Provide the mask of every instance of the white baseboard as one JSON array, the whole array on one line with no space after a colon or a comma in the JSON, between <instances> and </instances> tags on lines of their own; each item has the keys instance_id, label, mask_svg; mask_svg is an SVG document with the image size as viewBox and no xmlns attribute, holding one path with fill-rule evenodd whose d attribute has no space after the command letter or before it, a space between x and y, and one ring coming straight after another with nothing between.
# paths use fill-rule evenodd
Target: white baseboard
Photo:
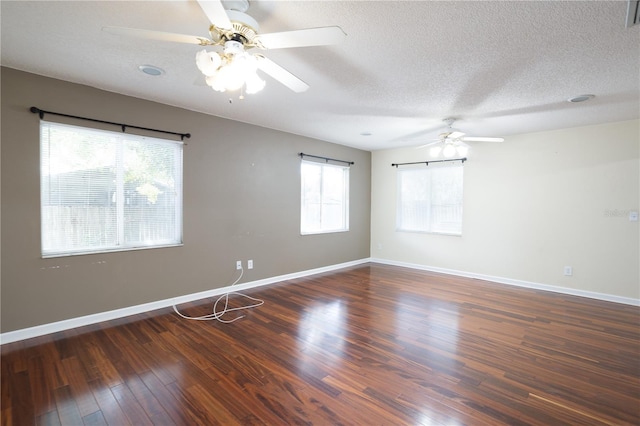
<instances>
[{"instance_id":1,"label":"white baseboard","mask_svg":"<svg viewBox=\"0 0 640 426\"><path fill-rule=\"evenodd\" d=\"M504 284L546 291L577 296L636 306L640 306L640 299L629 298L620 296L556 286L508 278L487 275L449 269L384 259L370 258L371 262L434 272L463 277L479 279Z\"/></svg>"},{"instance_id":2,"label":"white baseboard","mask_svg":"<svg viewBox=\"0 0 640 426\"><path fill-rule=\"evenodd\" d=\"M0 345L66 330L146 312L219 295L232 291L239 291L308 276L337 270L370 262L369 258L358 260L273 277L239 284L232 287L228 286L172 298L94 314L8 332L0 334Z\"/></svg>"},{"instance_id":3,"label":"white baseboard","mask_svg":"<svg viewBox=\"0 0 640 426\"><path fill-rule=\"evenodd\" d=\"M333 271L370 262L384 264L484 280L504 284L571 295L584 297L635 306L640 306L640 299L636 299L607 294L574 289L513 279L410 263L376 258L366 258L359 260L302 271L244 283L233 286L229 286L133 306L41 325L0 334L0 345L27 339L44 335L137 314L220 295L232 290L237 291L249 289L321 273Z\"/></svg>"}]
</instances>

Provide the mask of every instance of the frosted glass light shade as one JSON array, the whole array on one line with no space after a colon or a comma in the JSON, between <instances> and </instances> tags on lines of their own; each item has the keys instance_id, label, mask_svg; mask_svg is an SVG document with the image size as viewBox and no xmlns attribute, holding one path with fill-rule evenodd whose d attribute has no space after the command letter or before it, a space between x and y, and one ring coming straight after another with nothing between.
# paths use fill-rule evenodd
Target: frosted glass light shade
<instances>
[{"instance_id":1,"label":"frosted glass light shade","mask_svg":"<svg viewBox=\"0 0 640 426\"><path fill-rule=\"evenodd\" d=\"M206 76L210 76L214 75L221 64L221 59L218 53L214 52L207 52L206 50L202 50L196 54L196 64L199 70Z\"/></svg>"},{"instance_id":2,"label":"frosted glass light shade","mask_svg":"<svg viewBox=\"0 0 640 426\"><path fill-rule=\"evenodd\" d=\"M454 156L456 152L456 148L452 145L453 144L447 143L444 148L442 153L445 157L449 158Z\"/></svg>"}]
</instances>

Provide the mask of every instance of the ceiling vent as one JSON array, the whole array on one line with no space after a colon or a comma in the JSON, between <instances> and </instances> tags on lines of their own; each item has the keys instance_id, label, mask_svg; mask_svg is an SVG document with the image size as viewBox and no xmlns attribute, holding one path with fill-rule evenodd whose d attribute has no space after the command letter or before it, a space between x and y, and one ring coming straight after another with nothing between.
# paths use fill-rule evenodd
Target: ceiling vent
<instances>
[{"instance_id":1,"label":"ceiling vent","mask_svg":"<svg viewBox=\"0 0 640 426\"><path fill-rule=\"evenodd\" d=\"M629 28L640 23L640 0L628 0L628 5L626 23L626 27Z\"/></svg>"}]
</instances>

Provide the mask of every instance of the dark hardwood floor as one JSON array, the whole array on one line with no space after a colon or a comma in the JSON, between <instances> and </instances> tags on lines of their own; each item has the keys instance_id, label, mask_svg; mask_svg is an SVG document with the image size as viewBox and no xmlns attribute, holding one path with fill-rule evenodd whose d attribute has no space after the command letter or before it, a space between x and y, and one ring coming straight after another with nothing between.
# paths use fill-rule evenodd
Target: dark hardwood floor
<instances>
[{"instance_id":1,"label":"dark hardwood floor","mask_svg":"<svg viewBox=\"0 0 640 426\"><path fill-rule=\"evenodd\" d=\"M1 409L3 425L55 424L72 425L198 425L270 424L359 425L606 425L640 424L640 308L636 307L495 284L488 282L376 264L367 264L331 273L298 279L245 292L265 300L264 305L247 313L247 317L231 324L185 320L166 309L2 346ZM186 313L198 316L210 312L210 300L183 306Z\"/></svg>"}]
</instances>

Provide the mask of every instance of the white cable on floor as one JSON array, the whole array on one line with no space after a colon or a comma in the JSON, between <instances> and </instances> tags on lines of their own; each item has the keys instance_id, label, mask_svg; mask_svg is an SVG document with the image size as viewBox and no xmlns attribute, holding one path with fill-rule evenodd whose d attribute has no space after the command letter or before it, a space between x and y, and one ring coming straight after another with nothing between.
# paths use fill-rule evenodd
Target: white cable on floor
<instances>
[{"instance_id":1,"label":"white cable on floor","mask_svg":"<svg viewBox=\"0 0 640 426\"><path fill-rule=\"evenodd\" d=\"M223 323L231 323L246 316L245 314L229 320L225 320L221 318L224 315L229 312L247 309L257 307L262 305L265 301L237 292L227 292L218 297L218 298L213 305L213 313L202 316L193 317L182 314L174 303L173 310L180 316L186 319L203 321L212 320L216 320ZM228 308L229 296L231 295L238 295L256 302L256 303L244 306L233 308ZM217 311L218 303L224 298L225 300L223 311ZM241 279L245 270L242 267L240 275L230 287L236 285Z\"/></svg>"}]
</instances>

